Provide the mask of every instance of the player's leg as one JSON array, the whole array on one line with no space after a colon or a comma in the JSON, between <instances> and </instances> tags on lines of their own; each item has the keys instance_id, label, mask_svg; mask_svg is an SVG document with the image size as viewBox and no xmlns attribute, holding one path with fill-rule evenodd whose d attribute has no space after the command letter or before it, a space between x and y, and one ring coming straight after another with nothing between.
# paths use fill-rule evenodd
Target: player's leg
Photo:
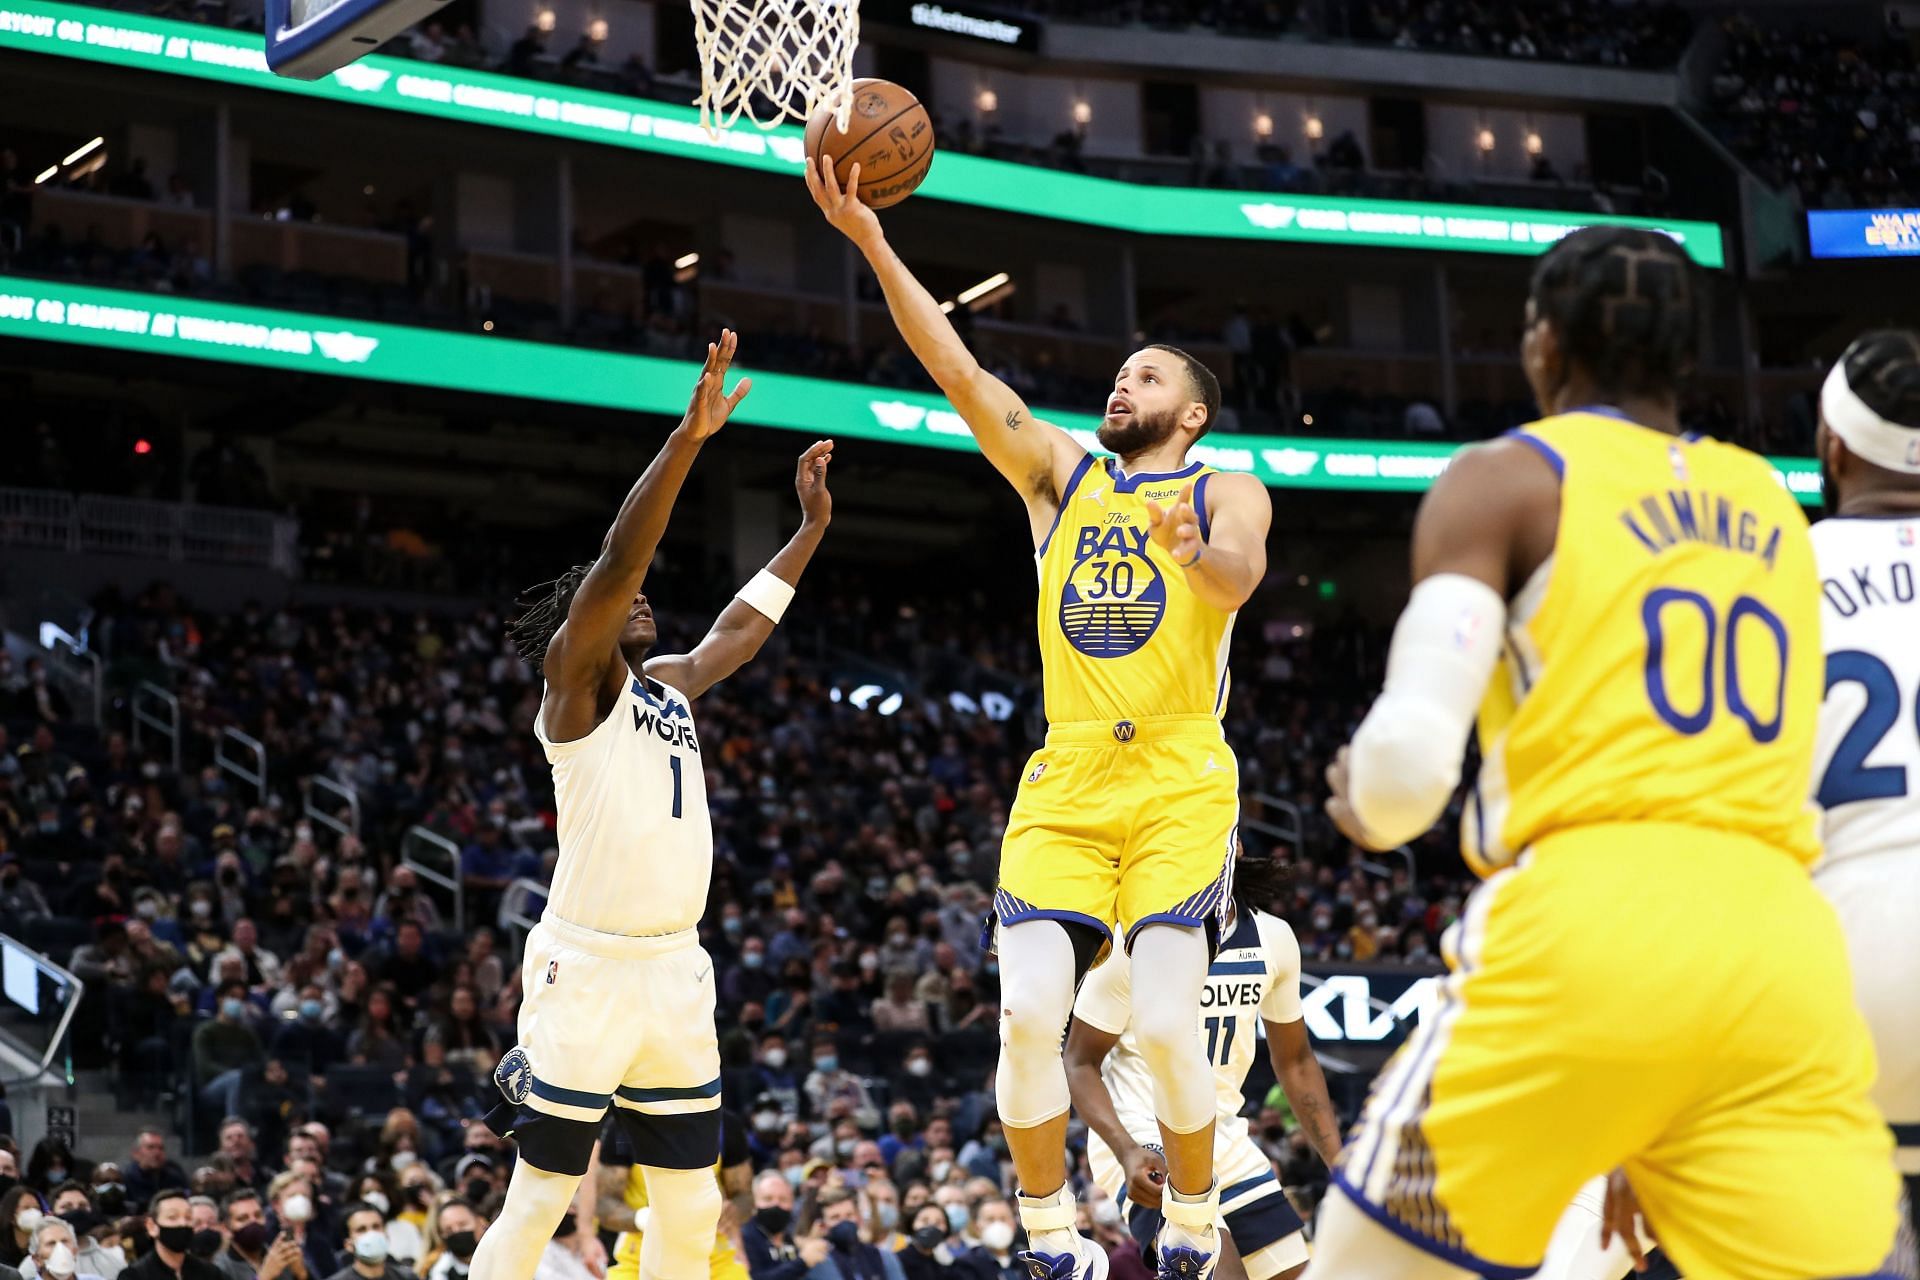
<instances>
[{"instance_id":1,"label":"player's leg","mask_svg":"<svg viewBox=\"0 0 1920 1280\"><path fill-rule=\"evenodd\" d=\"M1617 1238L1604 1248L1601 1243L1606 1182L1604 1176L1585 1183L1556 1225L1547 1249L1546 1259L1532 1280L1621 1280L1632 1271L1632 1261L1625 1242ZM1652 1241L1643 1239L1643 1247L1651 1248Z\"/></svg>"},{"instance_id":2,"label":"player's leg","mask_svg":"<svg viewBox=\"0 0 1920 1280\"><path fill-rule=\"evenodd\" d=\"M1099 816L1108 806L1090 800L1106 777L1106 750L1046 748L1030 758L1004 837L993 925L1002 978L999 1058L995 1086L996 1103L1019 1184L1018 1210L1029 1239L1029 1255L1057 1277L1105 1276L1106 1253L1074 1231L1077 1206L1067 1182L1065 1151L1070 1102L1061 1045L1078 979L1108 949L1119 854Z\"/></svg>"},{"instance_id":3,"label":"player's leg","mask_svg":"<svg viewBox=\"0 0 1920 1280\"><path fill-rule=\"evenodd\" d=\"M1162 1204L1169 1229L1163 1233L1163 1246L1190 1246L1211 1253L1219 1209L1213 1178L1214 1125L1217 1099L1213 1072L1198 1034L1198 1012L1210 957L1210 944L1204 928L1175 923L1149 924L1134 935L1130 957L1133 998L1131 1031L1154 1080L1154 1106L1168 1168L1167 1194Z\"/></svg>"},{"instance_id":4,"label":"player's leg","mask_svg":"<svg viewBox=\"0 0 1920 1280\"><path fill-rule=\"evenodd\" d=\"M473 1280L529 1280L541 1254L574 1199L633 1041L608 1031L615 1026L617 995L621 987L621 962L566 948L544 923L529 933L523 964L523 999L519 1022L519 1044L503 1057L494 1075L505 1101L487 1117L490 1128L515 1140L519 1151L501 1214L481 1240L472 1264Z\"/></svg>"},{"instance_id":5,"label":"player's leg","mask_svg":"<svg viewBox=\"0 0 1920 1280\"><path fill-rule=\"evenodd\" d=\"M1221 1223L1224 1229L1222 1275L1227 1241L1238 1252L1249 1280L1291 1280L1304 1271L1309 1256L1304 1223L1287 1196L1267 1156L1244 1135L1216 1151L1215 1176L1221 1185Z\"/></svg>"},{"instance_id":6,"label":"player's leg","mask_svg":"<svg viewBox=\"0 0 1920 1280\"><path fill-rule=\"evenodd\" d=\"M1310 1280L1473 1280L1482 1273L1456 1266L1371 1216L1338 1184L1331 1187L1320 1209L1311 1262L1304 1275Z\"/></svg>"},{"instance_id":7,"label":"player's leg","mask_svg":"<svg viewBox=\"0 0 1920 1280\"><path fill-rule=\"evenodd\" d=\"M640 1280L707 1280L723 1203L715 1168L721 1155L720 1063L714 1019L715 989L710 955L690 942L641 961L636 989L630 992L625 1016L647 1031L613 1098L614 1111L646 1180L648 1209L639 1258Z\"/></svg>"}]
</instances>

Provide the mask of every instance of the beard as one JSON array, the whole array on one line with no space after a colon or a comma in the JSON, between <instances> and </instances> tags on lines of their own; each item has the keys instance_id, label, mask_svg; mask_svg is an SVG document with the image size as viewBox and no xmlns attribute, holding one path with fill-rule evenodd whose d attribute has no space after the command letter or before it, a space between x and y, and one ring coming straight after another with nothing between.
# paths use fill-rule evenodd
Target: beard
<instances>
[{"instance_id":1,"label":"beard","mask_svg":"<svg viewBox=\"0 0 1920 1280\"><path fill-rule=\"evenodd\" d=\"M1104 418L1096 433L1097 439L1103 448L1118 457L1136 456L1165 442L1175 432L1179 414L1174 410L1166 410L1156 414L1139 410L1118 420Z\"/></svg>"}]
</instances>

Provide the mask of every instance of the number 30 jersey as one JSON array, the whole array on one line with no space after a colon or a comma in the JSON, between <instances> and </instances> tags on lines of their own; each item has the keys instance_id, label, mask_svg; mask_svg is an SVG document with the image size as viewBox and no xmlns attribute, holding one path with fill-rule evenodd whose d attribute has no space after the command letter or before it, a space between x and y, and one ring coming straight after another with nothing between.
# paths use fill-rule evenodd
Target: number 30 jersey
<instances>
[{"instance_id":1,"label":"number 30 jersey","mask_svg":"<svg viewBox=\"0 0 1920 1280\"><path fill-rule=\"evenodd\" d=\"M1807 795L1821 695L1820 586L1805 516L1763 458L1718 441L1655 432L1606 409L1586 409L1542 419L1511 434L1540 452L1562 477L1554 552L1511 601L1503 654L1479 716L1483 764L1462 824L1463 852L1481 875L1508 864L1529 845L1564 828L1611 823L1675 823L1752 836L1810 866L1819 855L1815 815Z\"/></svg>"},{"instance_id":2,"label":"number 30 jersey","mask_svg":"<svg viewBox=\"0 0 1920 1280\"><path fill-rule=\"evenodd\" d=\"M553 768L559 855L545 911L573 925L609 934L660 935L693 928L704 914L711 877L712 833L702 763L688 697L650 677L634 676L607 717L581 739L555 744L544 730L544 704L535 721L535 731Z\"/></svg>"},{"instance_id":3,"label":"number 30 jersey","mask_svg":"<svg viewBox=\"0 0 1920 1280\"><path fill-rule=\"evenodd\" d=\"M1164 716L1222 716L1228 692L1227 658L1234 615L1202 602L1187 585L1184 572L1149 535L1148 500L1169 509L1190 485L1203 539L1208 535L1207 488L1212 470L1197 462L1175 472L1126 475L1112 459L1087 455L1075 469L1063 493L1055 525L1036 553L1040 584L1037 616L1046 712L1049 723L1114 722Z\"/></svg>"},{"instance_id":4,"label":"number 30 jersey","mask_svg":"<svg viewBox=\"0 0 1920 1280\"><path fill-rule=\"evenodd\" d=\"M1826 696L1822 707L1813 780L1816 799L1822 810L1825 863L1885 852L1920 851L1920 518L1828 518L1814 527L1812 536L1821 577L1823 634L1826 652Z\"/></svg>"}]
</instances>

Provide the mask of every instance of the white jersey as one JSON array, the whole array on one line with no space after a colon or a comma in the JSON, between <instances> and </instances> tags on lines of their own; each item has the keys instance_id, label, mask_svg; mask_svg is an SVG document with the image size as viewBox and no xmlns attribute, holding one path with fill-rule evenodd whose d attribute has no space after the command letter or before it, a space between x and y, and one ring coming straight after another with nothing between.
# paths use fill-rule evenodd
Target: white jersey
<instances>
[{"instance_id":1,"label":"white jersey","mask_svg":"<svg viewBox=\"0 0 1920 1280\"><path fill-rule=\"evenodd\" d=\"M1259 1048L1261 1020L1287 1024L1304 1016L1299 994L1301 960L1297 939L1287 922L1258 911L1240 914L1209 970L1197 1015L1202 1046L1213 1066L1216 1095L1216 1153L1248 1143L1248 1123L1239 1113L1244 1105L1243 1088ZM1116 955L1089 973L1075 1001L1074 1016L1102 1031L1120 1035L1102 1067L1102 1076L1123 1127L1140 1143L1161 1142L1154 1111L1152 1077L1130 1028L1131 987L1129 966L1124 956ZM1112 1192L1125 1182L1115 1155L1096 1134L1088 1134L1089 1164L1096 1183Z\"/></svg>"},{"instance_id":2,"label":"white jersey","mask_svg":"<svg viewBox=\"0 0 1920 1280\"><path fill-rule=\"evenodd\" d=\"M544 700L534 728L554 771L559 856L544 915L588 930L617 935L660 935L695 928L705 911L712 867L712 832L701 759L688 697L650 677L634 677L604 720L582 739L554 744L544 729Z\"/></svg>"},{"instance_id":3,"label":"white jersey","mask_svg":"<svg viewBox=\"0 0 1920 1280\"><path fill-rule=\"evenodd\" d=\"M1815 798L1823 811L1824 867L1840 861L1893 851L1920 851L1920 616L1920 518L1827 518L1811 528L1823 588L1822 631L1826 653L1826 694L1819 721L1813 782Z\"/></svg>"}]
</instances>

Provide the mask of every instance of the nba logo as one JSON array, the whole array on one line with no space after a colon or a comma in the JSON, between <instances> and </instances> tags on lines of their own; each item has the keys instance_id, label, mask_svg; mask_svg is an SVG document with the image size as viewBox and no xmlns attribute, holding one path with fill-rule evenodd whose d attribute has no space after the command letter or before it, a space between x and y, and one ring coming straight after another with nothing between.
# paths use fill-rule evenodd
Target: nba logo
<instances>
[{"instance_id":1,"label":"nba logo","mask_svg":"<svg viewBox=\"0 0 1920 1280\"><path fill-rule=\"evenodd\" d=\"M1911 547L1915 545L1915 534L1914 527L1909 524L1903 524L1897 527L1896 536L1898 544L1904 547Z\"/></svg>"},{"instance_id":2,"label":"nba logo","mask_svg":"<svg viewBox=\"0 0 1920 1280\"><path fill-rule=\"evenodd\" d=\"M1688 478L1688 470L1685 458L1679 446L1677 444L1669 446L1669 459L1675 478L1684 483Z\"/></svg>"},{"instance_id":3,"label":"nba logo","mask_svg":"<svg viewBox=\"0 0 1920 1280\"><path fill-rule=\"evenodd\" d=\"M1131 742L1135 736L1136 728L1135 724L1129 720L1123 720L1116 723L1113 727L1113 735L1118 742L1125 743Z\"/></svg>"},{"instance_id":4,"label":"nba logo","mask_svg":"<svg viewBox=\"0 0 1920 1280\"><path fill-rule=\"evenodd\" d=\"M1027 778L1027 782L1033 783L1038 781L1047 768L1047 764L1043 761L1036 765Z\"/></svg>"},{"instance_id":5,"label":"nba logo","mask_svg":"<svg viewBox=\"0 0 1920 1280\"><path fill-rule=\"evenodd\" d=\"M551 985L556 984L558 968L558 960L553 960L549 962L546 977L546 984Z\"/></svg>"}]
</instances>

